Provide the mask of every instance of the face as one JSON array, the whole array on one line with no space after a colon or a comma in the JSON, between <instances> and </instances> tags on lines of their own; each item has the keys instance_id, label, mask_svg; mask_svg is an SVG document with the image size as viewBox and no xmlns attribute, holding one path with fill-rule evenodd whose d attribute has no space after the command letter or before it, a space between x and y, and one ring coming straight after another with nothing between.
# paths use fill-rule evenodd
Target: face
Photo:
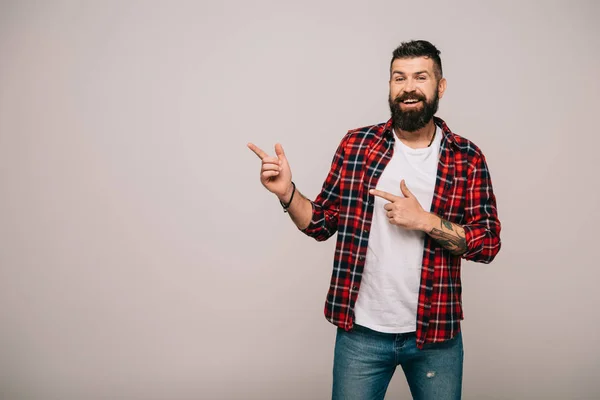
<instances>
[{"instance_id":1,"label":"face","mask_svg":"<svg viewBox=\"0 0 600 400\"><path fill-rule=\"evenodd\" d=\"M443 77L438 81L435 75L433 59L418 56L417 58L397 59L392 63L391 72L389 99L389 104L394 128L406 131L413 132L426 126L437 111L439 101L443 96L446 86L446 81Z\"/></svg>"}]
</instances>

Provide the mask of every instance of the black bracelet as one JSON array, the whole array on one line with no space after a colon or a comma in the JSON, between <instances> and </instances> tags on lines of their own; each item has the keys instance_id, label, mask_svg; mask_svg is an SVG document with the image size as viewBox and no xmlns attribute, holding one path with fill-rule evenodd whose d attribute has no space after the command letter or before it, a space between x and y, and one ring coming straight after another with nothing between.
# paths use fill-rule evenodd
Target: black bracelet
<instances>
[{"instance_id":1,"label":"black bracelet","mask_svg":"<svg viewBox=\"0 0 600 400\"><path fill-rule=\"evenodd\" d=\"M287 210L290 206L292 202L296 189L295 183L292 180L293 190L290 200L287 204L283 203L280 199L280 203L283 208L285 213L287 213Z\"/></svg>"}]
</instances>

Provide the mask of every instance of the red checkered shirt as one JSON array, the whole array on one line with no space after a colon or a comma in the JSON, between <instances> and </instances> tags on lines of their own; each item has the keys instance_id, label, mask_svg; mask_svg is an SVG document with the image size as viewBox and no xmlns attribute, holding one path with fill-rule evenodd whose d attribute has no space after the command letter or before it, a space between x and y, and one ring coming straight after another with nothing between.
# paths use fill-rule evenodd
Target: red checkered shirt
<instances>
[{"instance_id":1,"label":"red checkered shirt","mask_svg":"<svg viewBox=\"0 0 600 400\"><path fill-rule=\"evenodd\" d=\"M484 155L478 147L468 140L451 132L443 120L434 116L434 122L443 130L435 188L430 212L464 227L468 251L461 256L454 256L429 236L425 236L418 302L416 336L419 349L426 343L440 342L454 337L460 330L460 322L463 318L461 299L461 280L460 276L461 258L484 263L491 263L501 247L500 235L501 225L497 215L496 201ZM331 168L320 193L313 202L313 215L309 226L302 232L322 242L338 232L331 281L325 304L325 317L333 324L346 330L352 329L354 317L353 309L359 294L373 214L374 198L368 191L376 186L379 178L392 156L395 140L390 119L387 123L351 130L344 136L333 158Z\"/></svg>"}]
</instances>

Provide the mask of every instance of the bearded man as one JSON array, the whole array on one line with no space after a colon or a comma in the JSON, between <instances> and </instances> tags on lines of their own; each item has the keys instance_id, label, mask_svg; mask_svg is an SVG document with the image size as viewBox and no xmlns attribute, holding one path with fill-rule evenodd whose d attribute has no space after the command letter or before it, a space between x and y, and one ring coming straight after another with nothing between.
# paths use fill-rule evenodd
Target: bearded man
<instances>
[{"instance_id":1,"label":"bearded man","mask_svg":"<svg viewBox=\"0 0 600 400\"><path fill-rule=\"evenodd\" d=\"M482 151L470 141L452 132L445 122L435 115L446 88L439 51L433 44L422 40L402 43L393 53L390 68L389 95L390 121L349 131L342 139L319 195L312 201L303 196L292 181L290 165L280 144L275 145L275 157L270 156L252 143L247 145L262 160L260 178L265 188L275 194L300 231L322 242L337 233L332 278L325 305L325 317L337 327L333 367L332 399L383 399L397 366L401 366L414 399L461 399L464 354L460 322L463 318L461 298L461 259L484 263L491 263L501 247L499 219L489 171Z\"/></svg>"}]
</instances>

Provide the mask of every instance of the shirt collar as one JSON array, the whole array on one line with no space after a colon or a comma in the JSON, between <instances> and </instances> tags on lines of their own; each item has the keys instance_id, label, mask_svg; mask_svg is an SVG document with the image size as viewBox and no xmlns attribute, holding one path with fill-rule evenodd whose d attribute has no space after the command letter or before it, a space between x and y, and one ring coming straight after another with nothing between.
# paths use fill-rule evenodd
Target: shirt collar
<instances>
[{"instance_id":1,"label":"shirt collar","mask_svg":"<svg viewBox=\"0 0 600 400\"><path fill-rule=\"evenodd\" d=\"M454 136L455 136L445 122L445 121L438 117L434 116L433 119L435 124L442 129L442 132L448 142L453 145L457 145ZM392 120L391 118L383 125L383 135L388 135L393 138Z\"/></svg>"}]
</instances>

